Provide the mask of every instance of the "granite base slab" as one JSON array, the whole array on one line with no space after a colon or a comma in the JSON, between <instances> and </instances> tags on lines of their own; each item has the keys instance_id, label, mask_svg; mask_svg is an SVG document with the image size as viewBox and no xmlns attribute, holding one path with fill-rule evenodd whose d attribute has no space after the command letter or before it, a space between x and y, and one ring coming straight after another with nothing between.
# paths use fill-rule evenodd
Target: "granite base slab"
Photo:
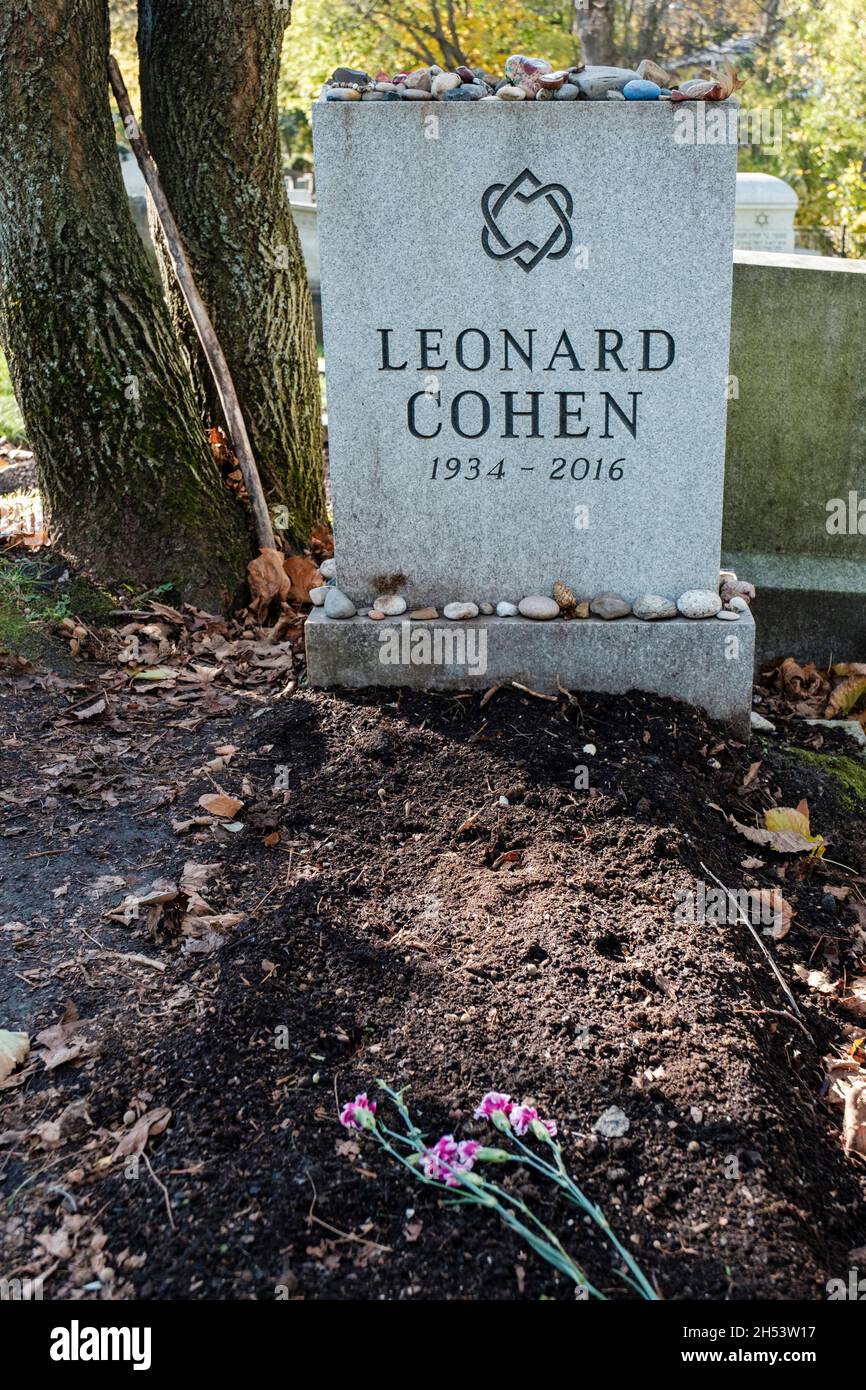
<instances>
[{"instance_id":1,"label":"granite base slab","mask_svg":"<svg viewBox=\"0 0 866 1390\"><path fill-rule=\"evenodd\" d=\"M734 623L716 619L646 622L636 618L537 621L521 618L480 617L469 621L386 619L378 622L362 616L335 621L316 608L306 622L308 677L312 686L355 688L379 686L454 691L485 690L494 685L519 682L541 693L557 693L558 683L569 690L619 694L635 689L690 703L749 737L756 625L749 611Z\"/></svg>"}]
</instances>

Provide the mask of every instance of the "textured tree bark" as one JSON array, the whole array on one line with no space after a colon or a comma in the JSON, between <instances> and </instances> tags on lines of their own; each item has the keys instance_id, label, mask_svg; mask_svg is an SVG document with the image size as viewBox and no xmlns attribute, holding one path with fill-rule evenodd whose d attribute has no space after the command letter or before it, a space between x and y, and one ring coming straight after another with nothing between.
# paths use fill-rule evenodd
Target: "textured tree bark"
<instances>
[{"instance_id":1,"label":"textured tree bark","mask_svg":"<svg viewBox=\"0 0 866 1390\"><path fill-rule=\"evenodd\" d=\"M269 503L288 508L288 539L299 544L325 515L321 449L320 403L312 307L299 240L291 215L283 182L277 121L277 87L282 41L290 9L271 0L140 0L139 16L143 125L195 276L229 364ZM164 276L177 332L188 355L206 420L220 421L219 405L168 266Z\"/></svg>"},{"instance_id":2,"label":"textured tree bark","mask_svg":"<svg viewBox=\"0 0 866 1390\"><path fill-rule=\"evenodd\" d=\"M575 0L574 31L581 39L581 60L588 65L617 65L618 61L614 43L615 0L585 0L584 4Z\"/></svg>"},{"instance_id":3,"label":"textured tree bark","mask_svg":"<svg viewBox=\"0 0 866 1390\"><path fill-rule=\"evenodd\" d=\"M106 0L0 0L0 333L34 450L56 540L70 558L102 582L127 582L141 588L172 581L186 596L212 604L227 599L240 586L251 547L244 513L224 487L202 431L187 372L164 303L129 214L110 113L106 68L109 32Z\"/></svg>"}]
</instances>

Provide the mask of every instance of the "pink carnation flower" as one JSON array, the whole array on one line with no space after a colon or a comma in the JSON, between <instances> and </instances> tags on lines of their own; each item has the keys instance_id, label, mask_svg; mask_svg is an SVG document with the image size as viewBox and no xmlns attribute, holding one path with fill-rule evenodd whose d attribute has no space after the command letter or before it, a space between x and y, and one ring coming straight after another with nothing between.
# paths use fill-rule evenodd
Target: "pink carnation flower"
<instances>
[{"instance_id":1,"label":"pink carnation flower","mask_svg":"<svg viewBox=\"0 0 866 1390\"><path fill-rule=\"evenodd\" d=\"M509 1117L512 1126L518 1136L523 1136L532 1125L536 1122L542 1126L551 1137L556 1137L557 1127L555 1121L541 1119L536 1108L525 1104L517 1104L512 1107Z\"/></svg>"},{"instance_id":2,"label":"pink carnation flower","mask_svg":"<svg viewBox=\"0 0 866 1390\"><path fill-rule=\"evenodd\" d=\"M443 1135L432 1147L425 1150L421 1160L421 1166L426 1177L434 1181L442 1181L449 1187L459 1186L458 1172L470 1171L474 1166L476 1153L481 1146L473 1140L457 1143L452 1135Z\"/></svg>"},{"instance_id":3,"label":"pink carnation flower","mask_svg":"<svg viewBox=\"0 0 866 1390\"><path fill-rule=\"evenodd\" d=\"M361 1129L361 1125L356 1118L356 1111L365 1110L374 1115L377 1107L376 1101L369 1101L366 1093L359 1093L353 1101L347 1102L340 1113L340 1123L348 1128Z\"/></svg>"},{"instance_id":4,"label":"pink carnation flower","mask_svg":"<svg viewBox=\"0 0 866 1390\"><path fill-rule=\"evenodd\" d=\"M489 1092L484 1095L474 1114L475 1119L491 1118L494 1113L500 1112L509 1117L515 1104L509 1095L503 1093Z\"/></svg>"},{"instance_id":5,"label":"pink carnation flower","mask_svg":"<svg viewBox=\"0 0 866 1390\"><path fill-rule=\"evenodd\" d=\"M537 1108L524 1104L512 1106L509 1116L512 1127L519 1136L524 1136L532 1121L538 1118Z\"/></svg>"}]
</instances>

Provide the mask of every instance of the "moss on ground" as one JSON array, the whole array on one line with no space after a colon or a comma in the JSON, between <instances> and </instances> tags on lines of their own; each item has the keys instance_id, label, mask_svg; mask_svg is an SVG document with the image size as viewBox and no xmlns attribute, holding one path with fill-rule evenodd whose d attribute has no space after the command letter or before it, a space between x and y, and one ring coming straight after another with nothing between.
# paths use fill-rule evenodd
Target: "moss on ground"
<instances>
[{"instance_id":1,"label":"moss on ground","mask_svg":"<svg viewBox=\"0 0 866 1390\"><path fill-rule=\"evenodd\" d=\"M65 617L78 617L92 627L110 623L112 610L123 605L113 596L80 577L67 578L65 566L47 551L37 555L18 554L0 559L0 651L24 656L32 660L57 658L58 636L64 651L63 632L56 627Z\"/></svg>"},{"instance_id":2,"label":"moss on ground","mask_svg":"<svg viewBox=\"0 0 866 1390\"><path fill-rule=\"evenodd\" d=\"M835 753L825 753L800 748L790 747L786 751L789 756L822 772L832 780L837 787L841 803L851 810L866 811L866 759Z\"/></svg>"}]
</instances>

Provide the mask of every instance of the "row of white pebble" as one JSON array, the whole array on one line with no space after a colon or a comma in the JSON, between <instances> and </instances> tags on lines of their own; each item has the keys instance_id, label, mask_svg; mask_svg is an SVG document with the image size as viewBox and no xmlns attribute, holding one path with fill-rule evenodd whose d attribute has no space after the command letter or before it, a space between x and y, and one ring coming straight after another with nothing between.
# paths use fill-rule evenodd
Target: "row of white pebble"
<instances>
[{"instance_id":1,"label":"row of white pebble","mask_svg":"<svg viewBox=\"0 0 866 1390\"><path fill-rule=\"evenodd\" d=\"M495 614L503 618L522 616L531 620L546 621L562 616L577 618L596 617L611 621L631 614L645 621L666 620L680 616L694 620L713 618L734 622L748 609L755 592L754 587L727 570L720 574L719 591L696 589L686 591L675 600L652 594L645 594L631 604L619 594L608 592L598 594L591 600L579 603L565 586L559 583L553 587L559 598L540 594L528 595L516 603L502 599L495 606L489 602L455 601L445 605L441 614L450 621L462 621ZM323 606L326 616L336 619L355 617L358 611L352 600L337 587L335 581L335 560L321 562L320 573L330 583L311 589L310 598L314 606ZM407 611L407 602L401 595L384 593L377 596L371 608L361 615L375 620L399 616ZM411 610L408 615L413 620L434 620L440 615L434 606Z\"/></svg>"}]
</instances>

